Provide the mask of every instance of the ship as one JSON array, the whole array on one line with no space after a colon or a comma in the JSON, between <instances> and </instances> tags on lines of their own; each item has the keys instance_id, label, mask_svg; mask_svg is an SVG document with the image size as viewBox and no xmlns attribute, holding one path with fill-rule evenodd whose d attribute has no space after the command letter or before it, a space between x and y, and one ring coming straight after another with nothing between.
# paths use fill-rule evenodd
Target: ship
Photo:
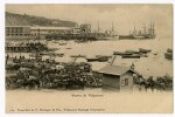
<instances>
[{"instance_id":1,"label":"ship","mask_svg":"<svg viewBox=\"0 0 175 117\"><path fill-rule=\"evenodd\" d=\"M91 29L91 25L89 24L81 24L78 28L77 26L77 30L74 31L74 30L67 33L56 33L46 34L45 37L47 41L60 40L74 40L79 43L80 42L94 41L103 40L115 40L119 38L119 35L115 33L113 23L112 24L111 29L104 32L101 31L99 23L98 24L97 30L92 32Z\"/></svg>"},{"instance_id":2,"label":"ship","mask_svg":"<svg viewBox=\"0 0 175 117\"><path fill-rule=\"evenodd\" d=\"M127 35L119 35L119 39L141 39L139 40L146 39L155 39L156 35L155 34L155 30L153 22L152 25L151 23L149 27L148 30L146 26L143 26L143 30L136 30L135 26L134 29L135 30L131 31L133 32Z\"/></svg>"},{"instance_id":3,"label":"ship","mask_svg":"<svg viewBox=\"0 0 175 117\"><path fill-rule=\"evenodd\" d=\"M119 39L119 35L115 32L114 26L112 21L112 24L111 29L109 33L106 33L106 39L109 40L114 40Z\"/></svg>"}]
</instances>

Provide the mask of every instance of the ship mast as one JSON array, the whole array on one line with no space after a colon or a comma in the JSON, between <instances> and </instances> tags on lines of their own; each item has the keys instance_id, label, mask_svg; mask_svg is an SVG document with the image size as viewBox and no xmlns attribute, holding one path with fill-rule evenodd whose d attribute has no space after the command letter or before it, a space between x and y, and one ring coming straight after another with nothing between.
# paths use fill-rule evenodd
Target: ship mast
<instances>
[{"instance_id":1,"label":"ship mast","mask_svg":"<svg viewBox=\"0 0 175 117\"><path fill-rule=\"evenodd\" d=\"M154 23L152 23L152 32L153 36L155 32L154 29Z\"/></svg>"},{"instance_id":2,"label":"ship mast","mask_svg":"<svg viewBox=\"0 0 175 117\"><path fill-rule=\"evenodd\" d=\"M146 25L144 23L143 28L143 34L147 34Z\"/></svg>"},{"instance_id":3,"label":"ship mast","mask_svg":"<svg viewBox=\"0 0 175 117\"><path fill-rule=\"evenodd\" d=\"M112 29L111 30L113 34L114 31L114 26L112 21Z\"/></svg>"},{"instance_id":4,"label":"ship mast","mask_svg":"<svg viewBox=\"0 0 175 117\"><path fill-rule=\"evenodd\" d=\"M100 31L100 25L98 20L98 29L97 30L99 34Z\"/></svg>"},{"instance_id":5,"label":"ship mast","mask_svg":"<svg viewBox=\"0 0 175 117\"><path fill-rule=\"evenodd\" d=\"M136 35L137 32L135 27L134 25L133 35Z\"/></svg>"},{"instance_id":6,"label":"ship mast","mask_svg":"<svg viewBox=\"0 0 175 117\"><path fill-rule=\"evenodd\" d=\"M150 24L149 33L152 35L154 35L155 31L154 30L154 23L152 23Z\"/></svg>"}]
</instances>

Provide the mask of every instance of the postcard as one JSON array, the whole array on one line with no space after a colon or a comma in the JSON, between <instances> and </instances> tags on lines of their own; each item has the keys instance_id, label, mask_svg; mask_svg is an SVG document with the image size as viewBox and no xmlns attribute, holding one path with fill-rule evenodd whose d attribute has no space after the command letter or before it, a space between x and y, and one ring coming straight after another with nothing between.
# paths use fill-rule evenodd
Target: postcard
<instances>
[{"instance_id":1,"label":"postcard","mask_svg":"<svg viewBox=\"0 0 175 117\"><path fill-rule=\"evenodd\" d=\"M9 113L172 113L173 111L173 19L173 4L29 4L5 4L5 68L6 74L5 78L6 100L6 112Z\"/></svg>"}]
</instances>

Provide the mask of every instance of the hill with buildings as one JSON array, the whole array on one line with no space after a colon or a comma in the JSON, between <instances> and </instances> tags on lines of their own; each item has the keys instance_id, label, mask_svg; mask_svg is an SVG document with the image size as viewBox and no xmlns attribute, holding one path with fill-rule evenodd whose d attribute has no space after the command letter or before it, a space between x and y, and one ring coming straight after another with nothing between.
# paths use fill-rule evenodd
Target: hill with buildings
<instances>
[{"instance_id":1,"label":"hill with buildings","mask_svg":"<svg viewBox=\"0 0 175 117\"><path fill-rule=\"evenodd\" d=\"M77 23L72 21L66 21L58 19L51 19L43 17L35 16L25 14L21 15L23 14L18 14L7 12L5 13L6 23L5 21L6 26L53 26L68 27L75 27L73 26L77 25Z\"/></svg>"}]
</instances>

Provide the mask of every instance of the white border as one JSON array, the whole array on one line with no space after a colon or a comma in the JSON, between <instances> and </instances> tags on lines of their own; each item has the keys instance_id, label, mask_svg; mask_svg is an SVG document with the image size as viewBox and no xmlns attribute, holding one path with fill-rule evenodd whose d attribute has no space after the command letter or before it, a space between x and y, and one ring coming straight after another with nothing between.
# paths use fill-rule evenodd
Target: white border
<instances>
[{"instance_id":1,"label":"white border","mask_svg":"<svg viewBox=\"0 0 175 117\"><path fill-rule=\"evenodd\" d=\"M173 3L173 0L154 0L156 1L152 0L29 0L31 1L27 0L29 1L24 0L26 1L22 0L4 0L6 4L7 3L90 3L88 4L93 3Z\"/></svg>"},{"instance_id":2,"label":"white border","mask_svg":"<svg viewBox=\"0 0 175 117\"><path fill-rule=\"evenodd\" d=\"M96 117L116 116L120 116L127 117L125 116L136 117L141 117L139 116L148 117L146 116L155 117L165 117L174 116L174 112L173 114L133 114L120 114L116 113L111 114L107 113L99 114L101 113L95 114L87 114L89 113L81 114L59 114L61 113L53 114L45 114L47 113L39 114L6 114L5 111L5 87L4 83L5 71L5 56L4 46L5 48L4 27L5 23L4 16L5 4L16 3L31 3L29 4L36 3L42 3L40 4L47 3L60 3L64 4L68 3L75 4L79 3L82 4L86 3L87 4L94 4L98 3L103 4L108 3L115 3L120 4L127 3L131 3L144 4L142 3L151 4L173 4L173 8L174 8L175 3L174 0L133 0L124 0L126 1L120 0L85 0L87 1L83 0L27 0L29 1L23 0L1 0L0 3L0 79L0 117L31 117L29 116L36 117L46 117L50 116L55 117L62 116L69 117L67 116L76 117L80 117L84 116L86 117L92 115ZM173 9L173 15L175 15L175 10ZM175 43L173 40L173 45L175 45ZM173 30L173 31L175 35L175 30ZM173 60L173 64L174 66L174 62ZM173 25L175 26L174 22ZM175 70L174 68L173 70ZM174 49L175 51L175 48ZM174 83L175 85L175 82Z\"/></svg>"}]
</instances>

